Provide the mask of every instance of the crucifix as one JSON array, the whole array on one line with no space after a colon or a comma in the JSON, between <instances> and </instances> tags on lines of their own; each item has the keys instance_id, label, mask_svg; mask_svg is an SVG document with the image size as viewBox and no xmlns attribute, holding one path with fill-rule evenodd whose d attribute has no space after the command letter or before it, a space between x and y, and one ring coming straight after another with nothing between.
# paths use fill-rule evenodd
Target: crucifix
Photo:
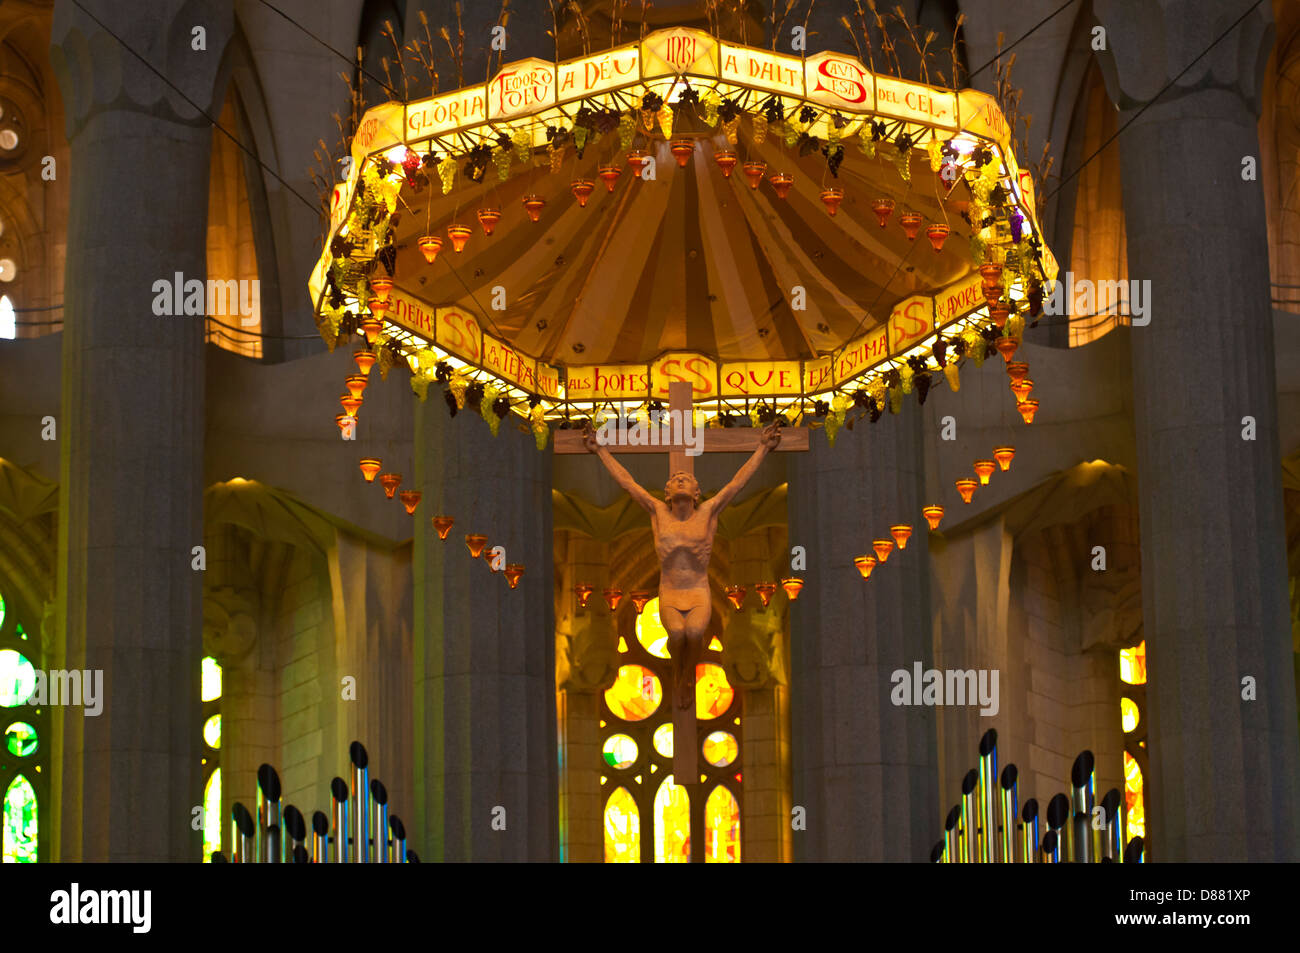
<instances>
[{"instance_id":1,"label":"crucifix","mask_svg":"<svg viewBox=\"0 0 1300 953\"><path fill-rule=\"evenodd\" d=\"M703 452L753 451L752 456L716 495L701 503L699 486L693 474L693 458L687 454L680 430L642 445L617 446L612 452L669 452L669 477L662 502L642 488L599 440L589 424L585 432L561 431L556 434L556 453L595 452L616 482L650 513L653 536L660 565L659 614L668 635L668 645L674 678L669 694L673 708L673 769L675 784L697 784L698 774L695 686L696 667L704 651L706 634L712 611L707 572L719 516L723 508L739 493L771 450L808 450L808 429L791 427L783 434L777 421L760 432L752 428L702 431ZM692 421L692 390L690 382L669 383L669 420Z\"/></svg>"}]
</instances>

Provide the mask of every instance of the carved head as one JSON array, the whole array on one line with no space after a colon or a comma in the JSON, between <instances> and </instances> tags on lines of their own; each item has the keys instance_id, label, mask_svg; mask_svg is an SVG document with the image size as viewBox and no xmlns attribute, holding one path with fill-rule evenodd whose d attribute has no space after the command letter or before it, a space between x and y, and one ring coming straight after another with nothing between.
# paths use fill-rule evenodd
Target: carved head
<instances>
[{"instance_id":1,"label":"carved head","mask_svg":"<svg viewBox=\"0 0 1300 953\"><path fill-rule=\"evenodd\" d=\"M665 500L671 504L675 499L683 497L690 498L694 505L698 506L701 494L699 484L692 475L683 471L678 471L671 475L665 486Z\"/></svg>"}]
</instances>

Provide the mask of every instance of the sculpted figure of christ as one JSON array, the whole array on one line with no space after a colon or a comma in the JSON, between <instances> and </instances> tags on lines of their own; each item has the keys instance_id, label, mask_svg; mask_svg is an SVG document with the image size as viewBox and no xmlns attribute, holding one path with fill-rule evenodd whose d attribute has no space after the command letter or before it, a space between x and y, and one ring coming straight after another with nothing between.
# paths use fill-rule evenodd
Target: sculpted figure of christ
<instances>
[{"instance_id":1,"label":"sculpted figure of christ","mask_svg":"<svg viewBox=\"0 0 1300 953\"><path fill-rule=\"evenodd\" d=\"M693 475L684 471L671 474L661 502L637 483L606 447L599 445L589 424L584 433L584 444L589 451L597 454L613 478L634 500L651 514L651 525L660 566L659 605L660 620L668 633L668 644L677 690L677 705L686 710L694 705L695 668L703 652L705 634L711 615L708 569L719 515L749 481L767 454L776 448L781 438L779 420L764 428L757 449L726 486L710 499L701 502L699 485Z\"/></svg>"}]
</instances>

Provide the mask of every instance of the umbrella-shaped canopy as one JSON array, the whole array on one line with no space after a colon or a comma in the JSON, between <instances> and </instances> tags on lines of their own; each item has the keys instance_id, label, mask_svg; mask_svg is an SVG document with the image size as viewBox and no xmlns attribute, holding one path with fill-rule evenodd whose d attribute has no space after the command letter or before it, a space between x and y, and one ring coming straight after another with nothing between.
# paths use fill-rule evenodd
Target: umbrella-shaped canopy
<instances>
[{"instance_id":1,"label":"umbrella-shaped canopy","mask_svg":"<svg viewBox=\"0 0 1300 953\"><path fill-rule=\"evenodd\" d=\"M370 337L413 369L417 394L434 378L485 381L525 414L561 416L615 402L627 407L665 396L670 380L692 380L696 401L719 407L761 397L797 416L820 399L869 386L910 358L932 356L936 339L990 323L988 308L999 297L1013 313L1026 307L1057 267L1038 236L1031 180L1018 168L997 103L975 90L952 91L873 74L853 58L827 52L801 59L718 41L704 32L678 28L648 35L644 41L558 65L535 60L504 66L489 82L418 103L384 105L368 112L354 141L351 174L335 191L330 234L311 283L326 341L371 319ZM979 267L1001 265L993 294Z\"/></svg>"}]
</instances>

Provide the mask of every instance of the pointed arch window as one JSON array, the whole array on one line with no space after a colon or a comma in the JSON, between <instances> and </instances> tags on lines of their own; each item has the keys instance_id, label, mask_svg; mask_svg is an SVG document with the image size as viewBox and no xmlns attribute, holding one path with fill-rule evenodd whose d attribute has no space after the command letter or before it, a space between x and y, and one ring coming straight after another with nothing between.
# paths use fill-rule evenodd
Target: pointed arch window
<instances>
[{"instance_id":1,"label":"pointed arch window","mask_svg":"<svg viewBox=\"0 0 1300 953\"><path fill-rule=\"evenodd\" d=\"M36 674L43 664L39 641L32 633L12 592L6 592L6 581L0 577L0 719L4 729L4 745L0 749L0 863L31 863L48 860L47 851L49 812L48 742L50 730L48 710L28 703L36 687Z\"/></svg>"},{"instance_id":2,"label":"pointed arch window","mask_svg":"<svg viewBox=\"0 0 1300 953\"><path fill-rule=\"evenodd\" d=\"M601 782L606 862L740 862L740 827L743 774L741 764L741 695L730 686L721 664L721 643L713 637L696 672L696 712L700 733L699 785L683 786L672 775L673 735L671 704L666 703L666 692L671 683L671 664L667 648L667 634L658 615L658 598L649 601L640 616L622 616L624 623L619 643L619 668L614 684L605 692L601 706ZM692 844L700 847L692 858Z\"/></svg>"}]
</instances>

